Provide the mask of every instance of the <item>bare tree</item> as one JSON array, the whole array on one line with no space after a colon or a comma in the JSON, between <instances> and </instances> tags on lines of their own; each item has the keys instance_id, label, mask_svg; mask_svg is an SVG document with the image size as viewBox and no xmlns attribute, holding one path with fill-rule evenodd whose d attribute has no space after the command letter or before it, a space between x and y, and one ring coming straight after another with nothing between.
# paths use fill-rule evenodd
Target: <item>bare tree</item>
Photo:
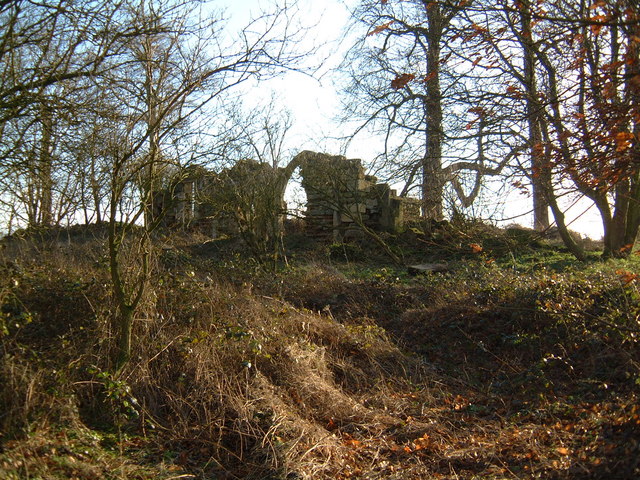
<instances>
[{"instance_id":1,"label":"bare tree","mask_svg":"<svg viewBox=\"0 0 640 480\"><path fill-rule=\"evenodd\" d=\"M284 219L288 213L284 197L286 188L293 172L279 165L292 156L289 144L289 134L293 121L290 112L279 107L276 99L273 95L265 106L252 106L248 112L239 100L225 107L225 122L220 126L206 164L210 169L219 169L220 165L228 166L213 177L211 188L201 194L199 200L218 213L218 223L233 224L231 228L238 232L252 251L255 258L264 266L276 266L279 258L284 258L283 241Z\"/></svg>"},{"instance_id":2,"label":"bare tree","mask_svg":"<svg viewBox=\"0 0 640 480\"><path fill-rule=\"evenodd\" d=\"M291 20L292 7L273 6L273 11L259 16L238 32L229 32L226 20L219 14L208 15L210 8L202 2L163 0L122 1L56 0L52 2L0 1L0 173L1 203L12 220L22 216L27 224L49 224L83 211L85 219L108 220L110 269L117 310L113 323L117 339L113 362L116 371L126 364L130 353L134 315L143 298L150 272L150 237L161 219L151 214L153 195L169 171L174 174L205 150L193 138L203 133L192 127L196 121L205 125L204 116L215 114L214 103L247 79L269 76L285 68L292 68L301 55L292 49L300 32ZM138 251L125 266L125 249Z\"/></svg>"},{"instance_id":3,"label":"bare tree","mask_svg":"<svg viewBox=\"0 0 640 480\"><path fill-rule=\"evenodd\" d=\"M58 186L59 200L67 197L69 185L54 178L62 153L58 144L69 123L67 119L80 113L79 97L73 93L103 73L106 60L116 52L120 40L136 34L135 27L122 21L121 4L104 1L99 2L63 0L42 3L17 0L9 0L0 4L0 148L3 160L0 170L6 201L12 203L17 199L16 214L23 215L28 224L48 224L56 221L54 209L59 214L68 209L61 203L54 205L54 192ZM10 187L17 181L16 188Z\"/></svg>"},{"instance_id":4,"label":"bare tree","mask_svg":"<svg viewBox=\"0 0 640 480\"><path fill-rule=\"evenodd\" d=\"M402 194L407 194L418 183L421 189L424 215L432 219L441 219L443 215L443 199L446 186L451 185L462 206L469 206L477 196L482 177L500 172L505 163L490 151L499 141L500 132L493 132L490 120L479 99L469 97L469 82L465 83L464 66L466 59L460 57L457 48L471 25L465 22L465 12L474 2L437 2L417 0L380 2L362 1L354 13L354 22L365 27L368 33L350 51L344 64L352 81L346 92L346 116L362 121L357 133L370 128L384 136L385 149L379 169L391 171L395 179L406 182ZM471 188L464 188L466 183L472 183ZM473 118L465 121L467 114Z\"/></svg>"},{"instance_id":5,"label":"bare tree","mask_svg":"<svg viewBox=\"0 0 640 480\"><path fill-rule=\"evenodd\" d=\"M224 20L217 16L206 23L190 21L202 18L195 14L192 2L177 5L173 3L150 2L132 10L132 21L145 33L128 44L128 51L116 59L120 68L112 70L114 76L104 76L105 87L111 89L120 100L120 116L122 121L117 127L110 152L109 247L113 288L118 307L115 328L119 335L114 360L115 369L119 370L127 363L131 348L134 315L143 297L150 273L151 235L161 221L161 216L152 215L153 196L166 173L184 168L195 155L195 146L184 139L191 138L193 122L200 116L209 113L204 110L230 89L257 75L270 75L285 67L292 68L298 56L288 47L296 42L295 32L291 31L287 9L282 7L257 19L239 33L238 40L227 42L220 32L224 32ZM137 236L138 264L133 275L130 264L126 275L121 261L126 234L139 224Z\"/></svg>"},{"instance_id":6,"label":"bare tree","mask_svg":"<svg viewBox=\"0 0 640 480\"><path fill-rule=\"evenodd\" d=\"M225 150L227 161L234 162L238 160L250 158L260 163L267 164L274 168L281 166L284 160L292 156L292 150L289 145L289 135L294 122L290 111L280 106L276 98L273 94L265 105L258 108L252 106L250 112L246 112L241 103L235 103L229 108L227 116L228 121L221 139L227 144Z\"/></svg>"}]
</instances>

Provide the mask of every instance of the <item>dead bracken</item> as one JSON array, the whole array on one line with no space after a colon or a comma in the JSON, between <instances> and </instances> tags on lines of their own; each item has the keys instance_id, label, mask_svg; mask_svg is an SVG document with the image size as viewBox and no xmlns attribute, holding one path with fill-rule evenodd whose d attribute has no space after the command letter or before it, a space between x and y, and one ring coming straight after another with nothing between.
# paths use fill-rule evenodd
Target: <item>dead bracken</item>
<instances>
[{"instance_id":1,"label":"dead bracken","mask_svg":"<svg viewBox=\"0 0 640 480\"><path fill-rule=\"evenodd\" d=\"M5 241L2 282L3 336L0 465L4 478L177 478L446 478L634 478L639 470L640 410L638 406L638 287L633 264L575 269L570 266L539 267L570 258L551 249L523 245L515 265L511 255L488 257L506 246L475 253L461 243L459 257L449 250L448 271L415 276L385 261L384 252L362 245L363 260L331 259L322 243L289 249L290 266L277 272L251 269L252 261L234 253L247 247L239 243L202 248L197 236L175 233L162 238L155 253L153 283L134 324L137 339L130 363L117 375L110 373L108 351L113 311L99 230L87 228L84 239L76 227L73 243L59 246L56 234ZM406 255L420 264L420 247L429 240L437 247L439 235L416 237L415 230L404 237ZM481 227L474 236L473 243L483 244Z\"/></svg>"}]
</instances>

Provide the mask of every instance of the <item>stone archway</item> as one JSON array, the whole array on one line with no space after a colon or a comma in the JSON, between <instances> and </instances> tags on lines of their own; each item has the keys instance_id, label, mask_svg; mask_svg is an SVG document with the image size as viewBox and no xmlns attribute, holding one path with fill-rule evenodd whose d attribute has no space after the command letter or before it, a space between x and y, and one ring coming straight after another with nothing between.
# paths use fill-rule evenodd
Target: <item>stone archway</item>
<instances>
[{"instance_id":1,"label":"stone archway","mask_svg":"<svg viewBox=\"0 0 640 480\"><path fill-rule=\"evenodd\" d=\"M290 178L296 168L301 167L302 185L306 192L307 202L305 218L306 230L311 236L330 237L337 241L360 235L363 226L375 230L400 231L407 220L419 218L420 206L417 200L398 197L395 191L386 184L378 184L376 177L365 174L361 160L303 150L287 166L281 169L283 184L282 196Z\"/></svg>"},{"instance_id":2,"label":"stone archway","mask_svg":"<svg viewBox=\"0 0 640 480\"><path fill-rule=\"evenodd\" d=\"M245 208L248 212L255 207L257 216L259 204L268 205L280 212L275 220L281 229L286 212L284 195L288 184L295 170L300 168L302 182L307 198L305 217L305 229L309 235L341 241L348 238L361 236L363 227L377 231L400 231L408 220L419 218L420 207L419 200L399 197L387 184L378 184L376 178L365 173L361 160L309 151L303 151L294 157L287 166L277 168L251 160L242 160L232 167L217 174L210 172L188 175L175 184L171 193L172 200L168 203L164 195L163 206L172 205L165 220L168 225L201 227L215 236L219 234L232 235L238 231L225 219L233 209ZM217 192L226 192L227 203L212 201ZM187 192L202 192L199 200L195 194ZM264 227L273 231L278 229Z\"/></svg>"}]
</instances>

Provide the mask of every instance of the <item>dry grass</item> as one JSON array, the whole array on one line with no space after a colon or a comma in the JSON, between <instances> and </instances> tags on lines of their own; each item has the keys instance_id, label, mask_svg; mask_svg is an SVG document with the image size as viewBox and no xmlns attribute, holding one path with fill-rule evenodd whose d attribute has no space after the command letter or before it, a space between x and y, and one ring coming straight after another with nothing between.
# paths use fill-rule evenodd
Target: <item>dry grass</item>
<instances>
[{"instance_id":1,"label":"dry grass","mask_svg":"<svg viewBox=\"0 0 640 480\"><path fill-rule=\"evenodd\" d=\"M107 373L111 307L105 266L100 261L100 244L84 244L81 257L75 260L65 248L45 249L22 240L13 246L6 264L15 268L15 283L4 286L10 290L3 302L15 317L27 312L32 319L9 329L4 341L3 377L9 388L2 391L3 439L6 459L14 459L35 440L46 443L51 428L59 425L75 430L81 423L101 433L115 428L130 435L142 435L152 461L159 463L168 456L181 468L195 475L248 478L282 477L294 472L304 476L334 475L350 445L344 445L339 429L380 431L398 421L363 404L388 390L387 382L403 382L389 377L394 372L404 375L411 361L383 337L363 345L356 329L349 329L328 316L296 308L284 301L252 292L250 286L214 282L209 275L174 260L168 268L159 257L151 286L136 320L136 342L131 363L118 379ZM31 468L22 459L14 464L18 476ZM46 467L45 455L38 457Z\"/></svg>"},{"instance_id":2,"label":"dry grass","mask_svg":"<svg viewBox=\"0 0 640 480\"><path fill-rule=\"evenodd\" d=\"M626 302L626 321L632 321L638 301L634 283L622 287L616 273L561 277L549 272L518 274L483 262L444 276L399 280L387 273L358 279L317 263L278 274L248 274L241 260L216 259L208 249L183 247L188 238L164 239L157 251L153 278L135 324L135 346L131 362L118 379L108 374L111 304L100 236L89 241L54 249L24 240L6 247L1 294L4 332L0 376L5 387L0 393L0 478L253 478L257 479L332 478L402 479L421 478L634 478L638 472L640 425L637 384L640 360L634 336L601 323L623 321L611 316L620 300Z\"/></svg>"}]
</instances>

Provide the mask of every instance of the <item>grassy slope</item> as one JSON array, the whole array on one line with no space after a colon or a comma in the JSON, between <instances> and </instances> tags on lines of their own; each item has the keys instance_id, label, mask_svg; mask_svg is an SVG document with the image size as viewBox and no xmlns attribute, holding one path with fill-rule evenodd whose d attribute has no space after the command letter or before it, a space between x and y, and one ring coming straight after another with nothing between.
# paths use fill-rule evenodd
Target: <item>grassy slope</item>
<instances>
[{"instance_id":1,"label":"grassy slope","mask_svg":"<svg viewBox=\"0 0 640 480\"><path fill-rule=\"evenodd\" d=\"M576 265L564 254L533 239L495 231L448 229L426 235L416 231L393 244L410 261L449 260L451 271L413 278L362 247L313 248L299 244L290 256L289 269L265 274L233 247L178 238L164 241L145 303L136 324L137 343L130 367L117 379L106 373L111 310L106 268L100 239L61 243L52 238L9 242L0 279L3 351L0 366L0 478L109 479L196 478L637 478L640 474L640 358L638 344L640 310L636 260Z\"/></svg>"}]
</instances>

